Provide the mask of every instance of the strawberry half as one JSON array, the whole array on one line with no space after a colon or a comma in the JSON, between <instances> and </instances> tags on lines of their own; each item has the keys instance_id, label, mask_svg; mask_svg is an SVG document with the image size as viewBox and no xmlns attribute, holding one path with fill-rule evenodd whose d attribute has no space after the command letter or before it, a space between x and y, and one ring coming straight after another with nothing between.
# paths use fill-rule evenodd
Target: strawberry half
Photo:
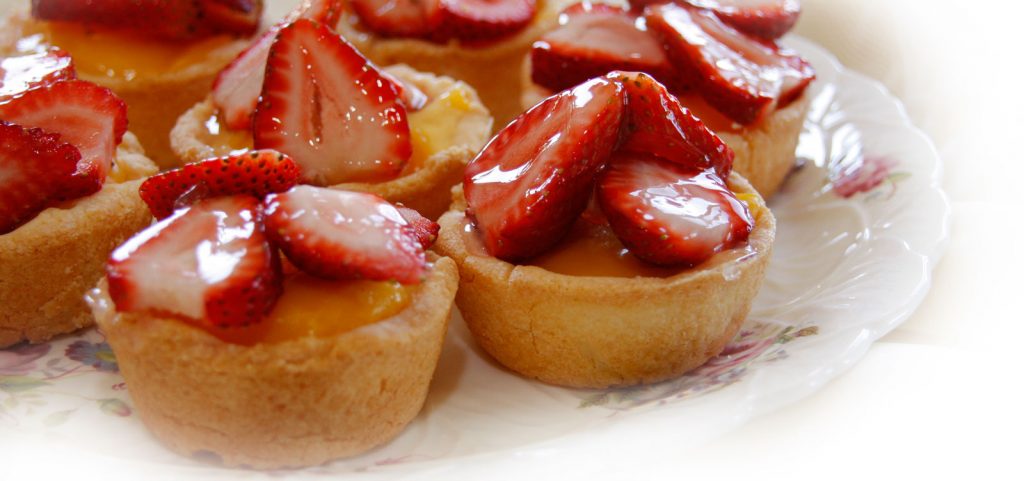
<instances>
[{"instance_id":1,"label":"strawberry half","mask_svg":"<svg viewBox=\"0 0 1024 481\"><path fill-rule=\"evenodd\" d=\"M177 209L210 197L247 194L261 198L270 193L286 191L298 183L299 169L292 159L276 151L260 150L189 163L182 167L155 175L143 182L138 192L158 220L168 217Z\"/></svg>"},{"instance_id":2,"label":"strawberry half","mask_svg":"<svg viewBox=\"0 0 1024 481\"><path fill-rule=\"evenodd\" d=\"M266 237L260 202L252 196L235 196L210 199L176 212L173 216L156 223L133 237L113 252L106 267L110 295L119 312L146 312L183 317L201 325L221 327L243 326L260 321L269 313L282 291L282 273L279 255Z\"/></svg>"},{"instance_id":3,"label":"strawberry half","mask_svg":"<svg viewBox=\"0 0 1024 481\"><path fill-rule=\"evenodd\" d=\"M60 135L45 132L39 128L29 129L0 120L0 235L10 232L27 222L48 206L72 178L80 159L80 154L75 147L60 140Z\"/></svg>"},{"instance_id":4,"label":"strawberry half","mask_svg":"<svg viewBox=\"0 0 1024 481\"><path fill-rule=\"evenodd\" d=\"M801 12L801 5L799 0L686 0L689 4L702 8L710 9L721 19L738 30L753 36L769 40L778 39L791 30L797 21Z\"/></svg>"},{"instance_id":5,"label":"strawberry half","mask_svg":"<svg viewBox=\"0 0 1024 481\"><path fill-rule=\"evenodd\" d=\"M406 37L422 37L431 34L439 27L442 20L441 0L351 0L351 6L361 21L374 32L383 36Z\"/></svg>"},{"instance_id":6,"label":"strawberry half","mask_svg":"<svg viewBox=\"0 0 1024 481\"><path fill-rule=\"evenodd\" d=\"M261 96L253 120L255 148L277 150L291 156L301 167L304 181L320 185L331 185L345 182L385 180L398 175L412 153L407 115L394 85L346 41L326 27L306 19L301 19L281 30L271 47Z\"/></svg>"},{"instance_id":7,"label":"strawberry half","mask_svg":"<svg viewBox=\"0 0 1024 481\"><path fill-rule=\"evenodd\" d=\"M494 40L517 32L530 23L536 12L536 0L440 0L440 24L433 35L434 40L446 41L452 38L467 42Z\"/></svg>"},{"instance_id":8,"label":"strawberry half","mask_svg":"<svg viewBox=\"0 0 1024 481\"><path fill-rule=\"evenodd\" d=\"M613 72L606 77L622 83L627 93L626 119L623 124L622 139L619 150L631 152L652 154L684 166L701 170L711 168L722 178L728 177L732 167L734 152L687 109L681 106L677 98L667 91L666 87L647 74L628 72Z\"/></svg>"},{"instance_id":9,"label":"strawberry half","mask_svg":"<svg viewBox=\"0 0 1024 481\"><path fill-rule=\"evenodd\" d=\"M57 200L68 200L88 195L100 190L112 165L116 149L127 129L127 105L106 88L81 80L67 80L31 90L5 103L0 105L0 118L27 127L37 127L49 132L60 134L62 140L75 146L82 153L75 178Z\"/></svg>"},{"instance_id":10,"label":"strawberry half","mask_svg":"<svg viewBox=\"0 0 1024 481\"><path fill-rule=\"evenodd\" d=\"M645 21L634 14L614 6L584 2L569 7L558 17L561 26L547 33L533 44L531 52L531 77L534 82L553 91L560 91L615 70L644 71L660 79L673 79L672 69L659 41L646 30Z\"/></svg>"},{"instance_id":11,"label":"strawberry half","mask_svg":"<svg viewBox=\"0 0 1024 481\"><path fill-rule=\"evenodd\" d=\"M711 12L669 4L662 4L645 9L648 27L662 40L670 59L684 82L695 85L709 104L739 123L750 124L758 120L774 105L781 107L798 97L814 77L813 69L795 53L778 47L771 43L749 37L725 24Z\"/></svg>"},{"instance_id":12,"label":"strawberry half","mask_svg":"<svg viewBox=\"0 0 1024 481\"><path fill-rule=\"evenodd\" d=\"M258 29L263 6L262 0L204 0L184 1L154 0L134 1L122 0L32 0L32 14L36 19L64 21L97 25L112 29L129 29L152 37L176 40L192 39L222 33L250 35Z\"/></svg>"},{"instance_id":13,"label":"strawberry half","mask_svg":"<svg viewBox=\"0 0 1024 481\"><path fill-rule=\"evenodd\" d=\"M699 264L717 253L745 241L753 228L753 220L745 204L737 199L720 177L710 170L701 171L641 154L617 153L598 181L596 192L600 205L617 237L637 257L652 264L670 266Z\"/></svg>"},{"instance_id":14,"label":"strawberry half","mask_svg":"<svg viewBox=\"0 0 1024 481\"><path fill-rule=\"evenodd\" d=\"M332 279L344 279L395 280L403 284L417 284L426 276L427 264L423 247L416 229L395 206L373 194L338 190L302 185L283 193L269 195L265 201L268 231L275 242L293 264L309 274Z\"/></svg>"},{"instance_id":15,"label":"strawberry half","mask_svg":"<svg viewBox=\"0 0 1024 481\"><path fill-rule=\"evenodd\" d=\"M495 257L514 262L539 254L562 238L586 206L592 190L595 176L604 166L616 144L624 109L624 92L620 83L598 78L550 97L517 118L493 138L467 167L464 179L464 191L469 207L468 213L482 236L486 249Z\"/></svg>"},{"instance_id":16,"label":"strawberry half","mask_svg":"<svg viewBox=\"0 0 1024 481\"><path fill-rule=\"evenodd\" d=\"M57 48L52 48L46 51L4 58L0 61L0 103L5 102L11 98L31 89L52 84L64 80L77 78L71 57L67 52Z\"/></svg>"},{"instance_id":17,"label":"strawberry half","mask_svg":"<svg viewBox=\"0 0 1024 481\"><path fill-rule=\"evenodd\" d=\"M424 217L413 209L398 205L397 208L402 217L410 224L418 241L424 249L428 249L433 245L437 238L440 228L439 224Z\"/></svg>"},{"instance_id":18,"label":"strawberry half","mask_svg":"<svg viewBox=\"0 0 1024 481\"><path fill-rule=\"evenodd\" d=\"M273 26L256 39L248 48L243 51L226 67L220 72L215 80L211 94L212 100L226 126L232 129L242 130L251 128L252 115L256 107L263 83L269 50L280 28L301 18L306 18L329 25L336 25L342 10L342 0L304 0L281 22Z\"/></svg>"}]
</instances>

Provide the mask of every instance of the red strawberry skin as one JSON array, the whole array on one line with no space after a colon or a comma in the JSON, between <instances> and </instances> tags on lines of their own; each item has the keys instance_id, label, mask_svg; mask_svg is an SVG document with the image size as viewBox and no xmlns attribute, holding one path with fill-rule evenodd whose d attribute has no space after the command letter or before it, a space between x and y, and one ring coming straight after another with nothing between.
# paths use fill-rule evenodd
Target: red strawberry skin
<instances>
[{"instance_id":1,"label":"red strawberry skin","mask_svg":"<svg viewBox=\"0 0 1024 481\"><path fill-rule=\"evenodd\" d=\"M687 0L691 5L712 10L718 17L731 26L747 34L768 40L774 40L781 37L792 29L796 23L802 10L800 0Z\"/></svg>"},{"instance_id":2,"label":"red strawberry skin","mask_svg":"<svg viewBox=\"0 0 1024 481\"><path fill-rule=\"evenodd\" d=\"M130 0L32 0L32 15L38 19L62 21L90 24L112 29L128 29L150 37L178 40L192 39L222 33L249 35L257 31L262 13L263 4L261 0Z\"/></svg>"},{"instance_id":3,"label":"red strawberry skin","mask_svg":"<svg viewBox=\"0 0 1024 481\"><path fill-rule=\"evenodd\" d=\"M302 185L283 193L269 195L265 201L268 232L290 261L306 273L330 279L364 279L380 281L394 280L404 284L417 284L425 278L428 268L423 247L416 227L407 220L395 206L373 194L338 190Z\"/></svg>"},{"instance_id":4,"label":"red strawberry skin","mask_svg":"<svg viewBox=\"0 0 1024 481\"><path fill-rule=\"evenodd\" d=\"M780 48L771 43L749 37L725 24L709 11L669 4L662 4L644 9L648 27L662 40L669 57L683 81L696 87L707 101L718 110L741 124L750 124L759 120L774 106L783 106L799 96L814 77L813 69L795 53Z\"/></svg>"},{"instance_id":5,"label":"red strawberry skin","mask_svg":"<svg viewBox=\"0 0 1024 481\"><path fill-rule=\"evenodd\" d=\"M617 237L636 257L653 264L663 266L694 266L706 260L715 254L745 241L754 227L752 217L746 207L726 186L723 180L711 170L702 171L686 167L647 155L627 153L617 153L599 180L595 192L601 207Z\"/></svg>"},{"instance_id":6,"label":"red strawberry skin","mask_svg":"<svg viewBox=\"0 0 1024 481\"><path fill-rule=\"evenodd\" d=\"M57 48L51 48L51 50L4 58L0 59L0 103L5 102L13 97L33 88L49 85L56 82L77 78L71 57L67 52Z\"/></svg>"},{"instance_id":7,"label":"red strawberry skin","mask_svg":"<svg viewBox=\"0 0 1024 481\"><path fill-rule=\"evenodd\" d=\"M332 185L345 182L378 181L392 178L399 174L412 152L407 114L394 85L346 41L326 27L304 18L282 29L271 47L261 97L253 121L254 140L257 148L278 150L291 156L301 167L304 181L318 185Z\"/></svg>"},{"instance_id":8,"label":"red strawberry skin","mask_svg":"<svg viewBox=\"0 0 1024 481\"><path fill-rule=\"evenodd\" d=\"M446 41L452 38L467 42L493 41L514 34L528 25L536 12L536 0L440 0L440 24L433 35L434 40Z\"/></svg>"},{"instance_id":9,"label":"red strawberry skin","mask_svg":"<svg viewBox=\"0 0 1024 481\"><path fill-rule=\"evenodd\" d=\"M534 82L553 91L560 91L615 70L647 72L659 79L673 79L671 66L658 40L646 30L645 22L635 14L614 6L584 2L568 7L560 16L560 26L546 34L533 44L531 51L531 77Z\"/></svg>"},{"instance_id":10,"label":"red strawberry skin","mask_svg":"<svg viewBox=\"0 0 1024 481\"><path fill-rule=\"evenodd\" d=\"M512 262L523 260L539 254L560 240L587 205L596 174L603 168L617 142L620 125L623 116L625 95L621 83L597 78L551 97L523 114L498 133L467 167L464 179L464 191L469 207L468 212L491 255Z\"/></svg>"},{"instance_id":11,"label":"red strawberry skin","mask_svg":"<svg viewBox=\"0 0 1024 481\"><path fill-rule=\"evenodd\" d=\"M290 157L275 151L259 150L190 163L180 168L164 172L151 177L142 183L139 193L157 219L162 219L171 215L176 209L209 197L248 194L261 198L270 193L286 191L297 184L300 176L298 167Z\"/></svg>"},{"instance_id":12,"label":"red strawberry skin","mask_svg":"<svg viewBox=\"0 0 1024 481\"><path fill-rule=\"evenodd\" d=\"M110 295L119 312L142 312L180 317L202 326L225 327L244 326L261 321L272 309L282 291L282 274L279 254L266 237L260 201L250 196L233 196L206 200L152 225L113 251L106 267Z\"/></svg>"},{"instance_id":13,"label":"red strawberry skin","mask_svg":"<svg viewBox=\"0 0 1024 481\"><path fill-rule=\"evenodd\" d=\"M31 90L0 105L0 118L28 127L37 127L49 132L60 134L62 140L75 146L82 156L74 177L58 200L68 200L85 196L100 190L111 167L116 149L127 129L127 105L106 88L81 80L67 80Z\"/></svg>"},{"instance_id":14,"label":"red strawberry skin","mask_svg":"<svg viewBox=\"0 0 1024 481\"><path fill-rule=\"evenodd\" d=\"M424 249L428 249L433 245L437 238L440 228L439 224L424 217L415 210L402 206L398 206L397 208L402 217L410 224L418 241Z\"/></svg>"},{"instance_id":15,"label":"red strawberry skin","mask_svg":"<svg viewBox=\"0 0 1024 481\"><path fill-rule=\"evenodd\" d=\"M45 132L38 128L28 129L0 120L0 235L13 231L33 218L50 204L59 195L65 184L71 180L80 159L80 154L75 147L62 141L59 135Z\"/></svg>"},{"instance_id":16,"label":"red strawberry skin","mask_svg":"<svg viewBox=\"0 0 1024 481\"><path fill-rule=\"evenodd\" d=\"M351 7L359 17L360 21L377 34L388 37L424 37L436 31L442 22L442 0L351 0Z\"/></svg>"},{"instance_id":17,"label":"red strawberry skin","mask_svg":"<svg viewBox=\"0 0 1024 481\"><path fill-rule=\"evenodd\" d=\"M606 77L619 82L624 86L627 96L626 119L623 124L622 139L619 149L623 151L651 154L687 167L701 170L712 168L720 178L726 178L731 171L735 152L677 101L665 86L647 74L630 72L613 72Z\"/></svg>"}]
</instances>

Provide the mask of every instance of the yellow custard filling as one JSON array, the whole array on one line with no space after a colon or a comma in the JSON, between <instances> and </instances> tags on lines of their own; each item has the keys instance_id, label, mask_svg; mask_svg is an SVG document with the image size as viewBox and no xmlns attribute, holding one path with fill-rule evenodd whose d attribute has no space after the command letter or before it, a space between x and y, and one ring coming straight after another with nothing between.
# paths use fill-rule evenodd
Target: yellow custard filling
<instances>
[{"instance_id":1,"label":"yellow custard filling","mask_svg":"<svg viewBox=\"0 0 1024 481\"><path fill-rule=\"evenodd\" d=\"M246 327L226 328L208 328L210 333L227 342L245 345L261 343L275 343L307 337L325 338L339 335L396 315L408 306L412 296L411 289L396 282L383 282L360 280L337 281L321 279L299 272L286 275L282 294L269 316L260 323Z\"/></svg>"},{"instance_id":2,"label":"yellow custard filling","mask_svg":"<svg viewBox=\"0 0 1024 481\"><path fill-rule=\"evenodd\" d=\"M179 71L189 66L205 62L211 51L232 42L237 38L227 35L220 35L189 42L178 42L148 38L125 31L110 31L67 22L30 22L16 48L20 52L37 52L56 45L72 55L76 70L81 74L106 77L130 82L139 78L153 78Z\"/></svg>"}]
</instances>

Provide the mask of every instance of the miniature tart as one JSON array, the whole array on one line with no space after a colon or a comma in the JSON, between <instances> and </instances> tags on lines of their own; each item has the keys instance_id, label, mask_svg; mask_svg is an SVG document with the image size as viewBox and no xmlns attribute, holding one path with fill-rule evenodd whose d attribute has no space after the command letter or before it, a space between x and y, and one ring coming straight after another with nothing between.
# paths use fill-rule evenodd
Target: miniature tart
<instances>
[{"instance_id":1,"label":"miniature tart","mask_svg":"<svg viewBox=\"0 0 1024 481\"><path fill-rule=\"evenodd\" d=\"M178 116L208 93L217 73L247 46L248 40L239 36L254 33L262 10L262 2L248 2L255 10L248 12L243 28L222 28L207 32L206 36L167 39L147 34L144 26L152 23L173 28L176 24L168 20L148 22L149 16L143 16L141 11L119 12L106 12L102 10L115 2L81 8L66 2L44 0L36 2L36 16L47 4L53 4L47 12L53 21L34 18L26 12L16 13L0 21L0 54L21 54L45 51L56 45L72 55L81 78L110 88L130 106L130 120L132 127L150 157L162 167L173 165L174 158L168 141L168 134ZM140 30L114 29L107 23L95 23L93 15L123 21L122 25L138 25ZM194 5L201 2L161 2L172 7ZM124 2L124 8L132 9L131 2ZM69 17L79 15L82 21Z\"/></svg>"},{"instance_id":2,"label":"miniature tart","mask_svg":"<svg viewBox=\"0 0 1024 481\"><path fill-rule=\"evenodd\" d=\"M381 65L407 64L418 70L432 72L465 81L476 89L484 103L493 114L498 125L504 125L523 110L518 102L521 83L518 71L520 59L529 52L531 44L542 34L556 25L558 12L571 2L567 0L537 0L532 20L518 32L489 41L463 42L453 39L440 43L425 39L413 37L386 36L375 33L356 15L347 9L337 27L342 35L373 61Z\"/></svg>"},{"instance_id":3,"label":"miniature tart","mask_svg":"<svg viewBox=\"0 0 1024 481\"><path fill-rule=\"evenodd\" d=\"M487 141L493 121L488 111L480 101L474 89L465 83L446 77L419 72L405 65L395 65L381 69L406 85L411 85L427 96L427 103L418 110L409 112L408 117L412 146L412 156L397 178L376 183L356 182L338 184L333 187L376 193L392 202L400 203L420 212L428 218L435 219L448 208L450 201L450 187L459 182L466 164ZM225 126L212 101L209 97L182 114L171 133L171 145L178 158L185 163L253 148L253 136L250 131L229 129Z\"/></svg>"},{"instance_id":4,"label":"miniature tart","mask_svg":"<svg viewBox=\"0 0 1024 481\"><path fill-rule=\"evenodd\" d=\"M692 269L669 269L651 266L622 253L621 243L606 239L569 241L555 252L525 264L510 263L489 255L465 215L465 201L459 201L442 218L437 250L457 262L461 280L455 300L467 325L481 347L502 364L520 374L552 384L585 389L651 383L676 377L701 365L721 351L743 323L762 283L775 235L775 220L761 198L740 175L733 173L728 186L750 204L755 224L745 245L724 251Z\"/></svg>"},{"instance_id":5,"label":"miniature tart","mask_svg":"<svg viewBox=\"0 0 1024 481\"><path fill-rule=\"evenodd\" d=\"M0 235L0 279L4 280L0 290L0 347L6 347L24 340L34 343L42 342L55 336L93 325L93 318L81 296L102 277L104 261L115 247L152 221L151 215L137 194L141 179L158 171L156 165L144 155L143 149L134 135L129 132L117 148L114 166L101 190L95 194L42 211L33 219L11 232Z\"/></svg>"}]
</instances>

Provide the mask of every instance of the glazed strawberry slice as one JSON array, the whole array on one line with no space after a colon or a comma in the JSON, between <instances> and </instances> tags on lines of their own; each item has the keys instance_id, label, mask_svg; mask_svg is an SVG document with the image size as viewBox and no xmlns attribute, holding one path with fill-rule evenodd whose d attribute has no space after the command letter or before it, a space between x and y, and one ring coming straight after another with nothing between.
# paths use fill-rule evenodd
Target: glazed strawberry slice
<instances>
[{"instance_id":1,"label":"glazed strawberry slice","mask_svg":"<svg viewBox=\"0 0 1024 481\"><path fill-rule=\"evenodd\" d=\"M712 10L720 19L737 29L747 34L769 40L778 39L791 30L797 21L801 12L801 5L799 0L687 0L691 5Z\"/></svg>"},{"instance_id":2,"label":"glazed strawberry slice","mask_svg":"<svg viewBox=\"0 0 1024 481\"><path fill-rule=\"evenodd\" d=\"M190 163L180 168L164 172L151 177L142 183L139 193L157 219L168 217L177 209L209 197L248 194L261 198L270 193L286 191L298 183L299 169L292 159L278 152L269 150L258 150Z\"/></svg>"},{"instance_id":3,"label":"glazed strawberry slice","mask_svg":"<svg viewBox=\"0 0 1024 481\"><path fill-rule=\"evenodd\" d=\"M723 180L710 170L703 171L685 167L647 155L618 152L598 181L596 192L600 205L617 237L637 257L649 263L665 266L693 266L706 260L716 253L730 248L746 240L753 228L753 220L747 208L726 186Z\"/></svg>"},{"instance_id":4,"label":"glazed strawberry slice","mask_svg":"<svg viewBox=\"0 0 1024 481\"><path fill-rule=\"evenodd\" d=\"M301 167L304 180L321 186L356 181L377 181L392 178L400 172L412 153L407 115L394 85L386 78L353 47L326 27L306 19L301 19L282 29L271 47L261 99L253 119L255 148L278 150L291 156Z\"/></svg>"},{"instance_id":5,"label":"glazed strawberry slice","mask_svg":"<svg viewBox=\"0 0 1024 481\"><path fill-rule=\"evenodd\" d=\"M452 38L468 42L492 40L514 34L528 25L536 12L536 0L440 0L440 24L433 36L437 40L445 41Z\"/></svg>"},{"instance_id":6,"label":"glazed strawberry slice","mask_svg":"<svg viewBox=\"0 0 1024 481\"><path fill-rule=\"evenodd\" d=\"M550 97L517 118L493 138L467 167L464 179L464 193L469 206L468 212L491 255L512 262L529 258L540 253L560 240L587 205L596 174L603 168L616 144L624 108L624 92L620 83L598 78Z\"/></svg>"},{"instance_id":7,"label":"glazed strawberry slice","mask_svg":"<svg viewBox=\"0 0 1024 481\"><path fill-rule=\"evenodd\" d=\"M666 87L647 74L630 72L613 72L606 77L623 84L627 94L626 118L623 124L621 143L619 149L625 151L650 154L669 160L686 167L703 170L711 168L722 178L727 178L732 168L734 152L687 109L681 106L677 98L667 91Z\"/></svg>"},{"instance_id":8,"label":"glazed strawberry slice","mask_svg":"<svg viewBox=\"0 0 1024 481\"><path fill-rule=\"evenodd\" d=\"M147 0L143 1L111 0L32 0L32 15L38 19L74 22L96 25L111 29L129 29L152 37L179 40L198 38L218 33L250 35L258 29L263 6L262 0L205 0L183 1Z\"/></svg>"},{"instance_id":9,"label":"glazed strawberry slice","mask_svg":"<svg viewBox=\"0 0 1024 481\"><path fill-rule=\"evenodd\" d=\"M57 48L52 48L48 51L27 54L0 59L0 104L30 89L52 84L62 80L75 79L76 74L70 55L66 52Z\"/></svg>"},{"instance_id":10,"label":"glazed strawberry slice","mask_svg":"<svg viewBox=\"0 0 1024 481\"><path fill-rule=\"evenodd\" d=\"M412 228L416 238L424 249L428 249L433 245L437 238L440 228L439 224L424 217L413 209L398 205L397 208L402 217L409 223Z\"/></svg>"},{"instance_id":11,"label":"glazed strawberry slice","mask_svg":"<svg viewBox=\"0 0 1024 481\"><path fill-rule=\"evenodd\" d=\"M384 70L379 70L380 75L389 80L396 89L401 100L407 111L414 111L422 109L429 101L429 97L415 85L411 83L406 83L401 81Z\"/></svg>"},{"instance_id":12,"label":"glazed strawberry slice","mask_svg":"<svg viewBox=\"0 0 1024 481\"><path fill-rule=\"evenodd\" d=\"M795 53L778 47L771 43L749 37L728 26L709 11L683 7L672 4L662 4L644 10L648 26L663 42L669 57L683 81L696 86L708 103L737 122L747 125L756 122L774 106L782 107L799 96L814 77L813 69Z\"/></svg>"},{"instance_id":13,"label":"glazed strawberry slice","mask_svg":"<svg viewBox=\"0 0 1024 481\"><path fill-rule=\"evenodd\" d=\"M338 190L302 185L280 194L271 194L265 201L268 231L276 243L293 264L309 274L332 279L344 279L395 280L403 284L417 284L426 276L427 266L424 250L415 227L392 204L373 194Z\"/></svg>"},{"instance_id":14,"label":"glazed strawberry slice","mask_svg":"<svg viewBox=\"0 0 1024 481\"><path fill-rule=\"evenodd\" d=\"M571 6L560 15L560 27L550 31L533 44L531 52L531 77L534 82L553 91L560 91L614 70L641 71L649 73L660 79L673 79L672 69L659 41L647 31L644 20L636 15L614 6L584 2Z\"/></svg>"},{"instance_id":15,"label":"glazed strawberry slice","mask_svg":"<svg viewBox=\"0 0 1024 481\"><path fill-rule=\"evenodd\" d=\"M232 129L242 130L251 128L252 115L256 107L263 83L269 50L281 27L301 18L306 18L329 25L335 25L340 17L342 6L341 0L305 0L281 22L275 25L262 35L220 72L215 80L211 94L211 98L226 126Z\"/></svg>"},{"instance_id":16,"label":"glazed strawberry slice","mask_svg":"<svg viewBox=\"0 0 1024 481\"><path fill-rule=\"evenodd\" d=\"M60 134L62 140L75 146L81 152L81 159L74 177L58 200L67 200L81 197L99 191L111 167L116 148L127 129L127 106L108 89L82 80L68 80L31 90L18 97L0 105L0 118L28 127L37 127L49 132Z\"/></svg>"},{"instance_id":17,"label":"glazed strawberry slice","mask_svg":"<svg viewBox=\"0 0 1024 481\"><path fill-rule=\"evenodd\" d=\"M45 132L38 128L28 129L0 120L0 235L10 232L27 222L48 206L74 174L80 158L78 150L73 146L60 140L60 135Z\"/></svg>"},{"instance_id":18,"label":"glazed strawberry slice","mask_svg":"<svg viewBox=\"0 0 1024 481\"><path fill-rule=\"evenodd\" d=\"M256 198L245 195L210 199L178 211L172 216L152 225L113 251L106 267L110 295L119 312L144 312L182 317L200 325L222 327L242 326L261 321L273 307L282 290L282 275L279 255L266 237L260 202Z\"/></svg>"},{"instance_id":19,"label":"glazed strawberry slice","mask_svg":"<svg viewBox=\"0 0 1024 481\"><path fill-rule=\"evenodd\" d=\"M377 34L383 36L406 37L422 37L431 34L439 27L442 20L441 0L351 0L351 6L358 16L360 21Z\"/></svg>"}]
</instances>

